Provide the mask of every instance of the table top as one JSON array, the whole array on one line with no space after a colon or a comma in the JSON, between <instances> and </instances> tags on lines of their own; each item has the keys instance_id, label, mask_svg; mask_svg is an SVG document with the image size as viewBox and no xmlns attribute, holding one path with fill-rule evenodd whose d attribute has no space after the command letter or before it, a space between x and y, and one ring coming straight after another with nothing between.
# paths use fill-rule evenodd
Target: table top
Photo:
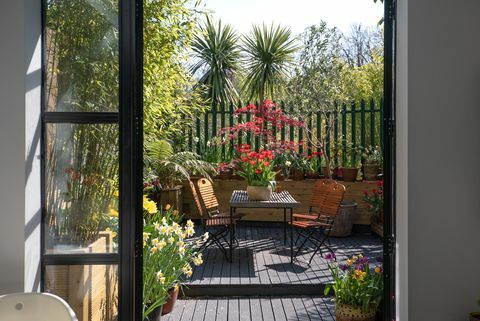
<instances>
[{"instance_id":1,"label":"table top","mask_svg":"<svg viewBox=\"0 0 480 321\"><path fill-rule=\"evenodd\" d=\"M247 190L234 190L231 197L230 202L230 207L255 208L296 208L300 206L300 203L295 200L288 191L283 191L279 193L273 192L269 201L252 201L248 199Z\"/></svg>"}]
</instances>

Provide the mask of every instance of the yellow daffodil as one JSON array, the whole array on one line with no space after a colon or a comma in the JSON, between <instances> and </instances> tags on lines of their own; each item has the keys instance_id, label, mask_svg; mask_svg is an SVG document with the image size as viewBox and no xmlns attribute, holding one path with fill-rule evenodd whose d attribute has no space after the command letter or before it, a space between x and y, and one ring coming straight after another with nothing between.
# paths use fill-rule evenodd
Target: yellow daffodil
<instances>
[{"instance_id":1,"label":"yellow daffodil","mask_svg":"<svg viewBox=\"0 0 480 321\"><path fill-rule=\"evenodd\" d=\"M161 250L166 246L166 242L162 240L163 241L161 241L155 246L160 250Z\"/></svg>"},{"instance_id":2,"label":"yellow daffodil","mask_svg":"<svg viewBox=\"0 0 480 321\"><path fill-rule=\"evenodd\" d=\"M178 251L180 255L184 255L186 250L184 246L180 246L178 249Z\"/></svg>"},{"instance_id":3,"label":"yellow daffodil","mask_svg":"<svg viewBox=\"0 0 480 321\"><path fill-rule=\"evenodd\" d=\"M186 224L187 229L189 227L193 228L194 226L194 225L193 221L189 219Z\"/></svg>"},{"instance_id":4,"label":"yellow daffodil","mask_svg":"<svg viewBox=\"0 0 480 321\"><path fill-rule=\"evenodd\" d=\"M162 224L165 225L167 224L167 221L166 217L162 217Z\"/></svg>"},{"instance_id":5,"label":"yellow daffodil","mask_svg":"<svg viewBox=\"0 0 480 321\"><path fill-rule=\"evenodd\" d=\"M169 237L167 241L168 241L169 244L173 244L175 241L176 240L172 237Z\"/></svg>"},{"instance_id":6,"label":"yellow daffodil","mask_svg":"<svg viewBox=\"0 0 480 321\"><path fill-rule=\"evenodd\" d=\"M156 239L152 239L152 243L155 247L159 242L158 238L154 238Z\"/></svg>"},{"instance_id":7,"label":"yellow daffodil","mask_svg":"<svg viewBox=\"0 0 480 321\"><path fill-rule=\"evenodd\" d=\"M154 254L158 251L158 248L155 246L153 246L150 250L151 253Z\"/></svg>"},{"instance_id":8,"label":"yellow daffodil","mask_svg":"<svg viewBox=\"0 0 480 321\"><path fill-rule=\"evenodd\" d=\"M160 228L160 224L157 222L154 223L154 228L158 231Z\"/></svg>"},{"instance_id":9,"label":"yellow daffodil","mask_svg":"<svg viewBox=\"0 0 480 321\"><path fill-rule=\"evenodd\" d=\"M156 203L148 198L147 196L143 196L143 207L145 211L149 214L154 214L158 211Z\"/></svg>"},{"instance_id":10,"label":"yellow daffodil","mask_svg":"<svg viewBox=\"0 0 480 321\"><path fill-rule=\"evenodd\" d=\"M109 211L109 215L112 217L118 217L119 215L118 211L116 209L112 208L110 208Z\"/></svg>"},{"instance_id":11,"label":"yellow daffodil","mask_svg":"<svg viewBox=\"0 0 480 321\"><path fill-rule=\"evenodd\" d=\"M188 264L182 268L182 272L186 275L190 277L193 273L191 266Z\"/></svg>"},{"instance_id":12,"label":"yellow daffodil","mask_svg":"<svg viewBox=\"0 0 480 321\"><path fill-rule=\"evenodd\" d=\"M161 272L163 271L158 271L156 276L158 281L163 284L164 283L165 283L166 278L165 278L163 273Z\"/></svg>"},{"instance_id":13,"label":"yellow daffodil","mask_svg":"<svg viewBox=\"0 0 480 321\"><path fill-rule=\"evenodd\" d=\"M195 266L199 266L199 265L203 264L203 262L202 253L198 253L200 254L197 254L197 256L193 258L193 262Z\"/></svg>"},{"instance_id":14,"label":"yellow daffodil","mask_svg":"<svg viewBox=\"0 0 480 321\"><path fill-rule=\"evenodd\" d=\"M144 242L148 241L150 235L151 234L147 232L143 232L143 240Z\"/></svg>"},{"instance_id":15,"label":"yellow daffodil","mask_svg":"<svg viewBox=\"0 0 480 321\"><path fill-rule=\"evenodd\" d=\"M201 246L202 242L199 238L198 241L197 239L195 243L197 247Z\"/></svg>"},{"instance_id":16,"label":"yellow daffodil","mask_svg":"<svg viewBox=\"0 0 480 321\"><path fill-rule=\"evenodd\" d=\"M179 240L177 243L178 246L184 246L185 244L186 243L182 240Z\"/></svg>"},{"instance_id":17,"label":"yellow daffodil","mask_svg":"<svg viewBox=\"0 0 480 321\"><path fill-rule=\"evenodd\" d=\"M167 227L165 226L161 226L159 229L159 233L162 235L167 234Z\"/></svg>"},{"instance_id":18,"label":"yellow daffodil","mask_svg":"<svg viewBox=\"0 0 480 321\"><path fill-rule=\"evenodd\" d=\"M190 237L194 235L195 231L192 227L187 227L187 229L185 231L186 236Z\"/></svg>"},{"instance_id":19,"label":"yellow daffodil","mask_svg":"<svg viewBox=\"0 0 480 321\"><path fill-rule=\"evenodd\" d=\"M209 234L210 233L206 232L205 233L203 236L203 241L207 241L209 238Z\"/></svg>"}]
</instances>

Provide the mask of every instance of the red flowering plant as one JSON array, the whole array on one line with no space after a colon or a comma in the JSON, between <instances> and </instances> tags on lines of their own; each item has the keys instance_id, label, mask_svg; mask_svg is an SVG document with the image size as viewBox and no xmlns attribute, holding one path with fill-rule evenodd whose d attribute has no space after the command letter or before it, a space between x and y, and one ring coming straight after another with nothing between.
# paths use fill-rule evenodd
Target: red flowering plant
<instances>
[{"instance_id":1,"label":"red flowering plant","mask_svg":"<svg viewBox=\"0 0 480 321\"><path fill-rule=\"evenodd\" d=\"M372 191L366 190L364 192L363 200L368 204L369 209L376 218L381 217L383 210L384 199L383 192L383 180L379 180L378 182L377 180L377 188L374 188L370 190Z\"/></svg>"},{"instance_id":2,"label":"red flowering plant","mask_svg":"<svg viewBox=\"0 0 480 321\"><path fill-rule=\"evenodd\" d=\"M306 162L307 172L311 174L315 174L319 172L322 165L322 157L323 153L315 151L311 153L311 155L306 156Z\"/></svg>"},{"instance_id":3,"label":"red flowering plant","mask_svg":"<svg viewBox=\"0 0 480 321\"><path fill-rule=\"evenodd\" d=\"M265 149L272 145L277 144L277 140L276 135L272 132L271 128L275 128L280 129L286 126L293 127L304 127L304 122L297 120L296 118L285 115L282 109L276 104L270 100L265 100L262 113L255 104L250 104L244 107L239 108L234 111L234 116L238 118L241 115L250 115L251 119L250 121L240 122L233 126L220 129L220 135L226 138L222 143L227 144L227 138L230 140L236 139L248 133L253 134L254 137L260 137Z\"/></svg>"},{"instance_id":4,"label":"red flowering plant","mask_svg":"<svg viewBox=\"0 0 480 321\"><path fill-rule=\"evenodd\" d=\"M259 152L251 151L247 151L249 150L244 148L240 159L242 169L236 172L246 180L249 186L271 186L275 176L277 173L273 170L274 165L273 161L274 155L272 150L260 150Z\"/></svg>"}]
</instances>

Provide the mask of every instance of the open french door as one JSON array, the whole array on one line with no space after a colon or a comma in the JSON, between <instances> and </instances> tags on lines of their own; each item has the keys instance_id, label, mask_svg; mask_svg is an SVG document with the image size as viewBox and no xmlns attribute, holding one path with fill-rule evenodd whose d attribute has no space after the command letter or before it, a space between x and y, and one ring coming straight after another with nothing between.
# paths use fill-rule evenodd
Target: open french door
<instances>
[{"instance_id":1,"label":"open french door","mask_svg":"<svg viewBox=\"0 0 480 321\"><path fill-rule=\"evenodd\" d=\"M142 0L43 0L43 33L42 50L43 60L42 97L42 193L41 279L42 290L61 296L71 305L80 321L141 321L142 283L142 174L143 170L142 67Z\"/></svg>"}]
</instances>

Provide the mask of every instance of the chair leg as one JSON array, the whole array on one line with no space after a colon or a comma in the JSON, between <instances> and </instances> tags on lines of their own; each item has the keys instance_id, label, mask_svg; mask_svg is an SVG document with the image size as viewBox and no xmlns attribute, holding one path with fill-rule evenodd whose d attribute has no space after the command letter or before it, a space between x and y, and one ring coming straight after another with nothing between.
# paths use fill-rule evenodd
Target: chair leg
<instances>
[{"instance_id":1,"label":"chair leg","mask_svg":"<svg viewBox=\"0 0 480 321\"><path fill-rule=\"evenodd\" d=\"M323 258L323 255L321 247L324 246L332 253L334 254L334 252L329 244L326 243L330 243L329 234L330 234L330 230L329 229L328 233L323 236L323 239L318 239L314 237L312 237L314 240L318 242L316 248L309 261L308 265L310 266L313 259L315 255L319 252ZM336 260L336 256L334 256L335 262Z\"/></svg>"},{"instance_id":2,"label":"chair leg","mask_svg":"<svg viewBox=\"0 0 480 321\"><path fill-rule=\"evenodd\" d=\"M303 233L298 232L299 236L301 235L305 238L304 239L302 243L294 255L295 259L297 257L300 252L303 248L307 241L309 241L312 236L314 231L312 230L313 231L309 231L308 236L304 235L303 234Z\"/></svg>"}]
</instances>

